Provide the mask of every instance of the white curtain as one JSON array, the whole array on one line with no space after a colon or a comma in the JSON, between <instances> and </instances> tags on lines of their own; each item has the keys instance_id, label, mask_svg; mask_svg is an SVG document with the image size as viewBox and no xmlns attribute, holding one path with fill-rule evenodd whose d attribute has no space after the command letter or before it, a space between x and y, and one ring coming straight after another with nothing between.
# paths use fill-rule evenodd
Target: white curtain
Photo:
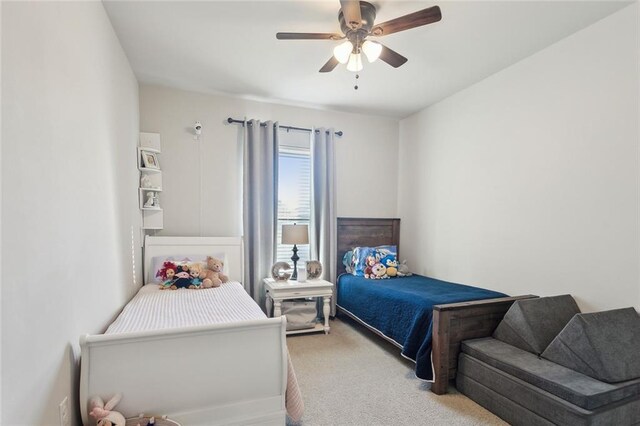
<instances>
[{"instance_id":1,"label":"white curtain","mask_svg":"<svg viewBox=\"0 0 640 426\"><path fill-rule=\"evenodd\" d=\"M323 267L323 278L334 283L334 293L331 305L331 315L334 316L336 311L336 300L337 296L335 283L337 266L336 262L337 226L335 182L335 151L334 130L321 128L312 132L311 138L312 178L312 185L310 231L310 254L312 259L318 259Z\"/></svg>"},{"instance_id":2,"label":"white curtain","mask_svg":"<svg viewBox=\"0 0 640 426\"><path fill-rule=\"evenodd\" d=\"M265 297L262 280L270 275L271 266L275 257L276 239L278 155L278 124L268 121L262 126L259 120L249 120L244 127L243 168L243 227L244 249L244 287L264 311L265 307Z\"/></svg>"}]
</instances>

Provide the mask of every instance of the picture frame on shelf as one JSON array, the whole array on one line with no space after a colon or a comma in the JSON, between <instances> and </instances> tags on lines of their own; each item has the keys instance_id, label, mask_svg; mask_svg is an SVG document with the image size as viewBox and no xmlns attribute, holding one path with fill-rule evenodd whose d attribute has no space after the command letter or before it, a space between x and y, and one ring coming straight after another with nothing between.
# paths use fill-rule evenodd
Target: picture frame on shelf
<instances>
[{"instance_id":1,"label":"picture frame on shelf","mask_svg":"<svg viewBox=\"0 0 640 426\"><path fill-rule=\"evenodd\" d=\"M142 150L141 152L142 160L142 161L144 168L152 169L156 169L159 170L160 168L159 162L156 154L155 153Z\"/></svg>"},{"instance_id":2,"label":"picture frame on shelf","mask_svg":"<svg viewBox=\"0 0 640 426\"><path fill-rule=\"evenodd\" d=\"M306 261L306 266L307 278L311 280L320 278L322 274L322 263L316 260Z\"/></svg>"}]
</instances>

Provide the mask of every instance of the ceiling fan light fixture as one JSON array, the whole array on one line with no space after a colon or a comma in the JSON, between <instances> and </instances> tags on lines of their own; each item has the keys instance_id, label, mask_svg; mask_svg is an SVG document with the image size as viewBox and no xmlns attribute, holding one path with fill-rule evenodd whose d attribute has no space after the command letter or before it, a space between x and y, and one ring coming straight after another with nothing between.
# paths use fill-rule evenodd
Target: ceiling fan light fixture
<instances>
[{"instance_id":1,"label":"ceiling fan light fixture","mask_svg":"<svg viewBox=\"0 0 640 426\"><path fill-rule=\"evenodd\" d=\"M349 60L351 54L353 50L353 45L350 41L346 41L338 45L334 48L333 52L335 59L342 64L346 64Z\"/></svg>"},{"instance_id":2,"label":"ceiling fan light fixture","mask_svg":"<svg viewBox=\"0 0 640 426\"><path fill-rule=\"evenodd\" d=\"M369 62L372 63L378 59L382 51L382 45L376 42L366 40L362 46L362 50L365 54Z\"/></svg>"},{"instance_id":3,"label":"ceiling fan light fixture","mask_svg":"<svg viewBox=\"0 0 640 426\"><path fill-rule=\"evenodd\" d=\"M362 71L363 67L362 62L362 57L360 53L356 54L352 53L347 64L347 70L354 72Z\"/></svg>"}]
</instances>

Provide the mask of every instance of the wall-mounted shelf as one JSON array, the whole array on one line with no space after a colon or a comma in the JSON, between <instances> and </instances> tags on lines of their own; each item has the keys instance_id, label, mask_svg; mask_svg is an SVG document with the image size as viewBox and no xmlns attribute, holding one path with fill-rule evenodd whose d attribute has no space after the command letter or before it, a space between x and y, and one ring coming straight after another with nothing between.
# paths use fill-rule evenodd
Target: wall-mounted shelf
<instances>
[{"instance_id":1,"label":"wall-mounted shelf","mask_svg":"<svg viewBox=\"0 0 640 426\"><path fill-rule=\"evenodd\" d=\"M140 132L139 137L139 149L151 152L160 153L161 149L160 134L154 133Z\"/></svg>"},{"instance_id":2,"label":"wall-mounted shelf","mask_svg":"<svg viewBox=\"0 0 640 426\"><path fill-rule=\"evenodd\" d=\"M143 167L139 167L139 169L141 172L156 173L161 173L163 172L159 169L156 169Z\"/></svg>"},{"instance_id":3,"label":"wall-mounted shelf","mask_svg":"<svg viewBox=\"0 0 640 426\"><path fill-rule=\"evenodd\" d=\"M154 153L161 153L161 149L151 148L138 147L138 148L140 151L144 151Z\"/></svg>"},{"instance_id":4,"label":"wall-mounted shelf","mask_svg":"<svg viewBox=\"0 0 640 426\"><path fill-rule=\"evenodd\" d=\"M163 229L163 210L160 206L158 194L162 192L162 172L160 168L148 168L143 161L143 152L149 153L153 153L156 160L155 164L160 167L161 163L157 158L161 152L160 135L156 133L151 133L141 132L137 152L137 162L140 173L139 190L139 206L142 213L142 230L159 230ZM158 205L151 207L144 206L149 196L148 192L153 192Z\"/></svg>"}]
</instances>

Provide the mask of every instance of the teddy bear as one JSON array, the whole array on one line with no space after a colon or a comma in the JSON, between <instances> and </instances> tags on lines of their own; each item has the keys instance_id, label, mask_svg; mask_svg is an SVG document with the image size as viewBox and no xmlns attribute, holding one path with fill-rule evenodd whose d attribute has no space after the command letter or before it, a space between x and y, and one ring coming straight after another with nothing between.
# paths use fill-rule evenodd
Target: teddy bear
<instances>
[{"instance_id":1,"label":"teddy bear","mask_svg":"<svg viewBox=\"0 0 640 426\"><path fill-rule=\"evenodd\" d=\"M224 265L222 261L207 255L206 261L206 265L200 274L199 277L202 281L203 288L207 288L218 287L223 283L225 283L229 280L227 276L223 274L222 270Z\"/></svg>"}]
</instances>

